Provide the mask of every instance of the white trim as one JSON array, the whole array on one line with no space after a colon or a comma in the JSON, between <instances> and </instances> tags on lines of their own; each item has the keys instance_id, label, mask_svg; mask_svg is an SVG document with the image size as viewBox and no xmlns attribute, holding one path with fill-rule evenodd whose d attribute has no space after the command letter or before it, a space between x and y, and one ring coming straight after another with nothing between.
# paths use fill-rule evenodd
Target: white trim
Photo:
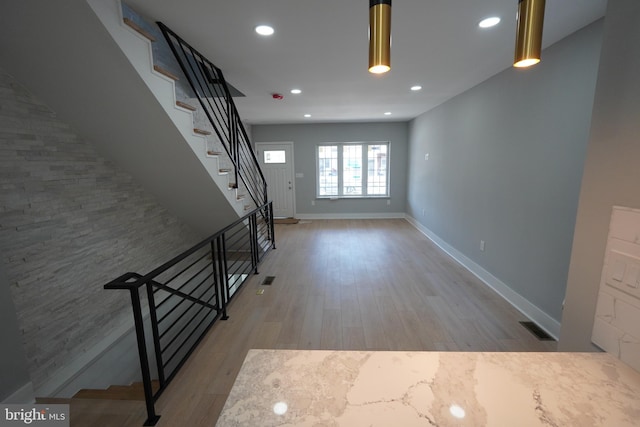
<instances>
[{"instance_id":1,"label":"white trim","mask_svg":"<svg viewBox=\"0 0 640 427\"><path fill-rule=\"evenodd\" d=\"M319 219L317 220L342 219L404 219L406 215L403 213L323 213L314 213L310 214L296 214L297 219L308 220Z\"/></svg>"},{"instance_id":2,"label":"white trim","mask_svg":"<svg viewBox=\"0 0 640 427\"><path fill-rule=\"evenodd\" d=\"M327 198L331 200L347 198L369 199L372 198L390 198L391 194L390 190L391 186L390 161L391 141L364 141L342 142L329 142L317 143L315 146L315 191L317 199ZM385 173L386 181L386 194L381 195L375 194L367 194L367 178L363 173L362 180L362 194L352 196L348 194L343 194L344 188L344 152L341 148L350 145L362 146L362 157L363 165L368 165L368 147L371 145L386 145L387 149ZM338 154L337 161L337 185L338 195L320 195L320 180L319 155L320 147L330 147L336 145ZM366 173L363 166L362 172Z\"/></svg>"},{"instance_id":3,"label":"white trim","mask_svg":"<svg viewBox=\"0 0 640 427\"><path fill-rule=\"evenodd\" d=\"M486 285L492 289L505 299L515 308L537 324L548 333L557 340L560 332L560 323L512 289L479 265L451 246L430 230L422 225L415 219L409 215L406 215L406 220L449 255L478 278Z\"/></svg>"},{"instance_id":4,"label":"white trim","mask_svg":"<svg viewBox=\"0 0 640 427\"><path fill-rule=\"evenodd\" d=\"M3 404L31 404L35 403L35 394L33 384L31 381L28 382L2 401Z\"/></svg>"},{"instance_id":5,"label":"white trim","mask_svg":"<svg viewBox=\"0 0 640 427\"><path fill-rule=\"evenodd\" d=\"M293 208L293 217L296 218L297 203L296 202L296 191L297 185L296 178L294 146L294 142L290 141L284 141L280 142L254 142L254 148L260 164L264 164L262 158L260 154L260 150L263 146L274 145L285 145L290 147L290 152L291 178L293 186L292 198Z\"/></svg>"}]
</instances>

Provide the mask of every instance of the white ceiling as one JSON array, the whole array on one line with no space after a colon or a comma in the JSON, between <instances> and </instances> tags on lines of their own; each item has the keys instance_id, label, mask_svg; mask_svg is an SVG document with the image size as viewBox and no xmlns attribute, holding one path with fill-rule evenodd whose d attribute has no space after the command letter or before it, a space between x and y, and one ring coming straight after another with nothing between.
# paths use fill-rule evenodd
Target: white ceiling
<instances>
[{"instance_id":1,"label":"white ceiling","mask_svg":"<svg viewBox=\"0 0 640 427\"><path fill-rule=\"evenodd\" d=\"M392 71L380 76L368 74L368 0L357 0L127 0L128 4L143 15L163 22L222 69L226 79L247 96L235 99L241 116L249 124L354 121L409 120L511 66L515 39L516 0L394 0L392 8ZM606 0L547 0L544 28L543 47L548 46L603 16L606 8ZM255 35L254 26L264 23L272 25L276 32L269 39ZM483 30L476 25L483 18L496 15L503 19L497 27ZM419 93L408 89L417 83L424 88ZM284 100L272 100L272 93L283 93ZM289 94L293 87L304 91L299 95ZM312 118L303 118L304 113L312 114Z\"/></svg>"}]
</instances>

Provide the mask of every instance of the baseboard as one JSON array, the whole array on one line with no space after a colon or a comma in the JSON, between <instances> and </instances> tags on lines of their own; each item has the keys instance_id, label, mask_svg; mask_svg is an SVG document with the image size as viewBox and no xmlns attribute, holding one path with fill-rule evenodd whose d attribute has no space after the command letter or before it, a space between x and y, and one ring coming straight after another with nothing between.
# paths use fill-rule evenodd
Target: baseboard
<instances>
[{"instance_id":1,"label":"baseboard","mask_svg":"<svg viewBox=\"0 0 640 427\"><path fill-rule=\"evenodd\" d=\"M558 339L560 328L560 323L538 308L476 263L451 246L430 230L425 227L412 217L404 213L363 213L359 214L296 214L298 219L405 219L413 226L478 278L486 285L495 291L525 316L536 323L554 338ZM34 396L56 396L63 390L68 388L85 371L133 330L132 325L121 325L98 344L77 358L67 366L55 374L44 384L34 391L33 384L29 383L19 389L3 402L9 402L26 403L35 401Z\"/></svg>"},{"instance_id":2,"label":"baseboard","mask_svg":"<svg viewBox=\"0 0 640 427\"><path fill-rule=\"evenodd\" d=\"M430 230L422 225L413 217L406 215L406 220L444 251L488 286L500 295L525 316L536 323L550 335L558 340L560 329L560 323L547 314L483 268L443 240Z\"/></svg>"},{"instance_id":3,"label":"baseboard","mask_svg":"<svg viewBox=\"0 0 640 427\"><path fill-rule=\"evenodd\" d=\"M405 213L327 213L307 214L297 213L295 218L303 220L312 220L316 219L318 220L341 219L404 219L406 215Z\"/></svg>"},{"instance_id":4,"label":"baseboard","mask_svg":"<svg viewBox=\"0 0 640 427\"><path fill-rule=\"evenodd\" d=\"M31 381L28 382L2 401L3 404L31 404L35 403L35 394L33 384Z\"/></svg>"}]
</instances>

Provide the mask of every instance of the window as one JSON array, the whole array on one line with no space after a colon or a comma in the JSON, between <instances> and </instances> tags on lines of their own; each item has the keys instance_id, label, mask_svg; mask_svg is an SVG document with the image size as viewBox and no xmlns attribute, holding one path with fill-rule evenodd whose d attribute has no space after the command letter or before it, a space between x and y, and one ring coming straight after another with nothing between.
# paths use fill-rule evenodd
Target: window
<instances>
[{"instance_id":1,"label":"window","mask_svg":"<svg viewBox=\"0 0 640 427\"><path fill-rule=\"evenodd\" d=\"M286 159L285 150L264 150L264 164L281 164L286 163Z\"/></svg>"},{"instance_id":2,"label":"window","mask_svg":"<svg viewBox=\"0 0 640 427\"><path fill-rule=\"evenodd\" d=\"M377 142L373 143L336 143L317 146L317 197L389 197L388 155L389 147L389 142Z\"/></svg>"}]
</instances>

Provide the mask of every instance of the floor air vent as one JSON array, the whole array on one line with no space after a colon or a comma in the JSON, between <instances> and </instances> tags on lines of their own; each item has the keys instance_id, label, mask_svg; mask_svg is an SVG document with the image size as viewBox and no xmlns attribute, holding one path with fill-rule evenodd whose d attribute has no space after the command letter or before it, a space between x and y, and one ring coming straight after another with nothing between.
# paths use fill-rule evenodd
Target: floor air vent
<instances>
[{"instance_id":1,"label":"floor air vent","mask_svg":"<svg viewBox=\"0 0 640 427\"><path fill-rule=\"evenodd\" d=\"M554 341L556 340L552 337L536 324L531 321L520 321L519 323L532 333L538 340L543 341Z\"/></svg>"},{"instance_id":2,"label":"floor air vent","mask_svg":"<svg viewBox=\"0 0 640 427\"><path fill-rule=\"evenodd\" d=\"M263 282L262 281L262 285L271 285L273 282L275 278L275 276L266 276Z\"/></svg>"}]
</instances>

